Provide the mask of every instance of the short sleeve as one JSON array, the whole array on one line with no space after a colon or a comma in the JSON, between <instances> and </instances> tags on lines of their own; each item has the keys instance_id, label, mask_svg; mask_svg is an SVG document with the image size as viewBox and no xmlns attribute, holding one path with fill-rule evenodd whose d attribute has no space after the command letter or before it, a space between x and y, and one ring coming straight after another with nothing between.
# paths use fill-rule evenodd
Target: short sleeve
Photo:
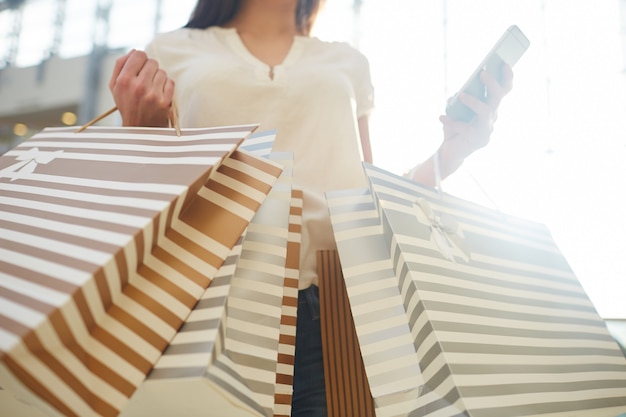
<instances>
[{"instance_id":1,"label":"short sleeve","mask_svg":"<svg viewBox=\"0 0 626 417\"><path fill-rule=\"evenodd\" d=\"M156 34L148 44L146 45L144 50L149 57L158 61L160 65L170 66L171 64L175 63L175 57L177 52L184 53L184 49L180 46L185 44L189 37L189 29L180 28L172 31L160 33Z\"/></svg>"},{"instance_id":2,"label":"short sleeve","mask_svg":"<svg viewBox=\"0 0 626 417\"><path fill-rule=\"evenodd\" d=\"M147 44L144 50L148 56L149 57L154 59L158 58L156 56L156 47L153 40L151 42Z\"/></svg>"},{"instance_id":3,"label":"short sleeve","mask_svg":"<svg viewBox=\"0 0 626 417\"><path fill-rule=\"evenodd\" d=\"M159 45L166 36L165 34L158 34L145 46L144 50L147 55L151 58L160 61L158 54Z\"/></svg>"},{"instance_id":4,"label":"short sleeve","mask_svg":"<svg viewBox=\"0 0 626 417\"><path fill-rule=\"evenodd\" d=\"M374 108L374 88L371 80L370 67L369 62L366 56L360 52L357 51L355 58L355 64L353 76L357 109L357 117L368 116Z\"/></svg>"}]
</instances>

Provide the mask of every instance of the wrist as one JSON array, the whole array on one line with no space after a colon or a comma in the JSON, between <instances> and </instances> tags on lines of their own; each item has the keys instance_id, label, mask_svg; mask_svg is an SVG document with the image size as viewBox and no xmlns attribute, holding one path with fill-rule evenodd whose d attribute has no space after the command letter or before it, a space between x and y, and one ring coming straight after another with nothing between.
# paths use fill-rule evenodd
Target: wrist
<instances>
[{"instance_id":1,"label":"wrist","mask_svg":"<svg viewBox=\"0 0 626 417\"><path fill-rule=\"evenodd\" d=\"M450 140L445 140L441 145L433 157L435 158L439 158L438 162L441 172L444 177L456 171L463 163L466 156L458 147L453 145Z\"/></svg>"}]
</instances>

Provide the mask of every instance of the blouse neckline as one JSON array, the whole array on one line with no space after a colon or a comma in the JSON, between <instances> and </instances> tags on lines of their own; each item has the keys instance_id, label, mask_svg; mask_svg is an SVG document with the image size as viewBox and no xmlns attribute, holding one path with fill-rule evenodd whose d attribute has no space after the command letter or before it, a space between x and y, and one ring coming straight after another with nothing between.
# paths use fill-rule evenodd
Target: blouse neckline
<instances>
[{"instance_id":1,"label":"blouse neckline","mask_svg":"<svg viewBox=\"0 0 626 417\"><path fill-rule=\"evenodd\" d=\"M235 28L215 26L210 28L221 36L225 43L236 53L251 64L261 70L262 70L264 75L274 79L281 76L283 70L287 68L297 61L303 53L304 43L307 37L299 35L294 36L293 42L282 63L272 66L262 61L249 51Z\"/></svg>"}]
</instances>

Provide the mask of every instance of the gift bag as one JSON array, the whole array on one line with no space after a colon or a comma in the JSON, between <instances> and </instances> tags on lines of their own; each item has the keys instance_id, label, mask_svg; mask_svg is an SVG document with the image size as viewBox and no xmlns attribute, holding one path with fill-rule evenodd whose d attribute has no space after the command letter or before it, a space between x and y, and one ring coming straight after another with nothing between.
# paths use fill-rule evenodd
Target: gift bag
<instances>
[{"instance_id":1,"label":"gift bag","mask_svg":"<svg viewBox=\"0 0 626 417\"><path fill-rule=\"evenodd\" d=\"M626 411L626 360L544 225L509 216L417 184L366 164L366 171L382 225L385 247L389 252L425 383L423 391L414 406L399 411L394 415L537 416L576 416L613 417Z\"/></svg>"},{"instance_id":2,"label":"gift bag","mask_svg":"<svg viewBox=\"0 0 626 417\"><path fill-rule=\"evenodd\" d=\"M287 417L291 415L295 350L296 324L297 319L299 267L300 263L300 243L302 228L302 215L303 191L292 185L291 190L291 205L289 214L283 299L277 362L276 383L274 398L274 417ZM255 155L269 157L277 131L271 130L251 134L240 147Z\"/></svg>"},{"instance_id":3,"label":"gift bag","mask_svg":"<svg viewBox=\"0 0 626 417\"><path fill-rule=\"evenodd\" d=\"M277 134L277 129L268 130L252 133L242 144L239 148L258 156L267 157L271 154L273 145Z\"/></svg>"},{"instance_id":4,"label":"gift bag","mask_svg":"<svg viewBox=\"0 0 626 417\"><path fill-rule=\"evenodd\" d=\"M415 408L424 384L408 318L402 302L402 298L388 248L384 239L379 215L369 188L327 192L327 199L350 310L346 315L351 314L355 327L358 343L377 416L396 416ZM360 398L342 399L338 393L334 415L351 412L357 403L367 410L366 404ZM341 346L350 344L341 339L343 334L349 335L349 330L341 329L333 333L334 344ZM347 353L348 357L357 353L353 350ZM350 320L346 319L346 327L350 326Z\"/></svg>"},{"instance_id":5,"label":"gift bag","mask_svg":"<svg viewBox=\"0 0 626 417\"><path fill-rule=\"evenodd\" d=\"M353 318L346 291L346 287L338 255L336 250L318 250L317 255L317 274L319 286L320 319L320 325L326 394L327 413L328 417L340 417L348 415L357 415L361 417L375 417L375 411L374 402L366 375L355 329Z\"/></svg>"},{"instance_id":6,"label":"gift bag","mask_svg":"<svg viewBox=\"0 0 626 417\"><path fill-rule=\"evenodd\" d=\"M207 393L202 389L209 390L209 381L206 377L208 365L213 365L224 350L224 343L226 304L232 279L241 250L244 233L241 238L234 247L189 315L145 380L139 387L121 413L119 417L137 416L180 415L188 416L201 415L232 406L231 400L222 395L207 399Z\"/></svg>"},{"instance_id":7,"label":"gift bag","mask_svg":"<svg viewBox=\"0 0 626 417\"><path fill-rule=\"evenodd\" d=\"M291 186L291 205L289 214L283 299L278 350L273 417L287 417L291 415L295 350L296 323L297 319L299 267L300 261L300 242L302 227L302 211L303 191L297 187ZM269 157L277 131L271 130L251 134L242 145L245 150L255 155Z\"/></svg>"},{"instance_id":8,"label":"gift bag","mask_svg":"<svg viewBox=\"0 0 626 417\"><path fill-rule=\"evenodd\" d=\"M261 416L272 416L274 412L278 363L278 355L285 288L287 253L292 195L292 154L279 153L270 155L278 159L284 168L283 173L248 227L243 244L242 253L236 269L228 299L226 319L225 347L226 355L243 384L248 387L249 392L241 390L233 393L240 401L247 397L251 405L255 404ZM225 389L230 389L233 383L231 375L215 375Z\"/></svg>"},{"instance_id":9,"label":"gift bag","mask_svg":"<svg viewBox=\"0 0 626 417\"><path fill-rule=\"evenodd\" d=\"M290 211L296 210L299 203L291 195L291 154L273 154L269 157L283 166L283 172L246 229L240 245L236 247L153 369L121 415L125 417L164 415L205 416L271 416L284 405L283 397L288 394L290 407L291 381L285 380L285 376L293 373L284 357L293 356L295 321L294 285L297 299L297 268L292 270L294 252L297 260L299 252L299 233L289 236Z\"/></svg>"},{"instance_id":10,"label":"gift bag","mask_svg":"<svg viewBox=\"0 0 626 417\"><path fill-rule=\"evenodd\" d=\"M159 357L211 281L283 170L279 165L236 149L256 125L184 130L178 138L171 129L129 128L90 128L79 134L68 128L46 129L0 157L0 350L0 386L25 403L37 405L49 415L116 416Z\"/></svg>"},{"instance_id":11,"label":"gift bag","mask_svg":"<svg viewBox=\"0 0 626 417\"><path fill-rule=\"evenodd\" d=\"M284 288L280 324L276 373L273 417L291 417L296 338L296 329L298 302L300 259L302 224L303 191L295 186L291 188L291 204L289 217L285 269Z\"/></svg>"}]
</instances>

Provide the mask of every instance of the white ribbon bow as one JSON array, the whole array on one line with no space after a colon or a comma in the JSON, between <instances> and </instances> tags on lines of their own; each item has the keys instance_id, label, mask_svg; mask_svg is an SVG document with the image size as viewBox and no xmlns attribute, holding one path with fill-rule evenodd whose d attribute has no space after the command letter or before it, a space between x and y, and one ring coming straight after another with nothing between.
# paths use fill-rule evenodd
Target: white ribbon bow
<instances>
[{"instance_id":1,"label":"white ribbon bow","mask_svg":"<svg viewBox=\"0 0 626 417\"><path fill-rule=\"evenodd\" d=\"M436 213L425 198L420 198L414 202L413 206L416 210L416 215L420 223L427 224L431 227L431 239L437 246L446 259L456 263L458 262L459 258L466 263L471 259L469 251L463 241L464 237L462 231L454 217L446 213Z\"/></svg>"}]
</instances>

